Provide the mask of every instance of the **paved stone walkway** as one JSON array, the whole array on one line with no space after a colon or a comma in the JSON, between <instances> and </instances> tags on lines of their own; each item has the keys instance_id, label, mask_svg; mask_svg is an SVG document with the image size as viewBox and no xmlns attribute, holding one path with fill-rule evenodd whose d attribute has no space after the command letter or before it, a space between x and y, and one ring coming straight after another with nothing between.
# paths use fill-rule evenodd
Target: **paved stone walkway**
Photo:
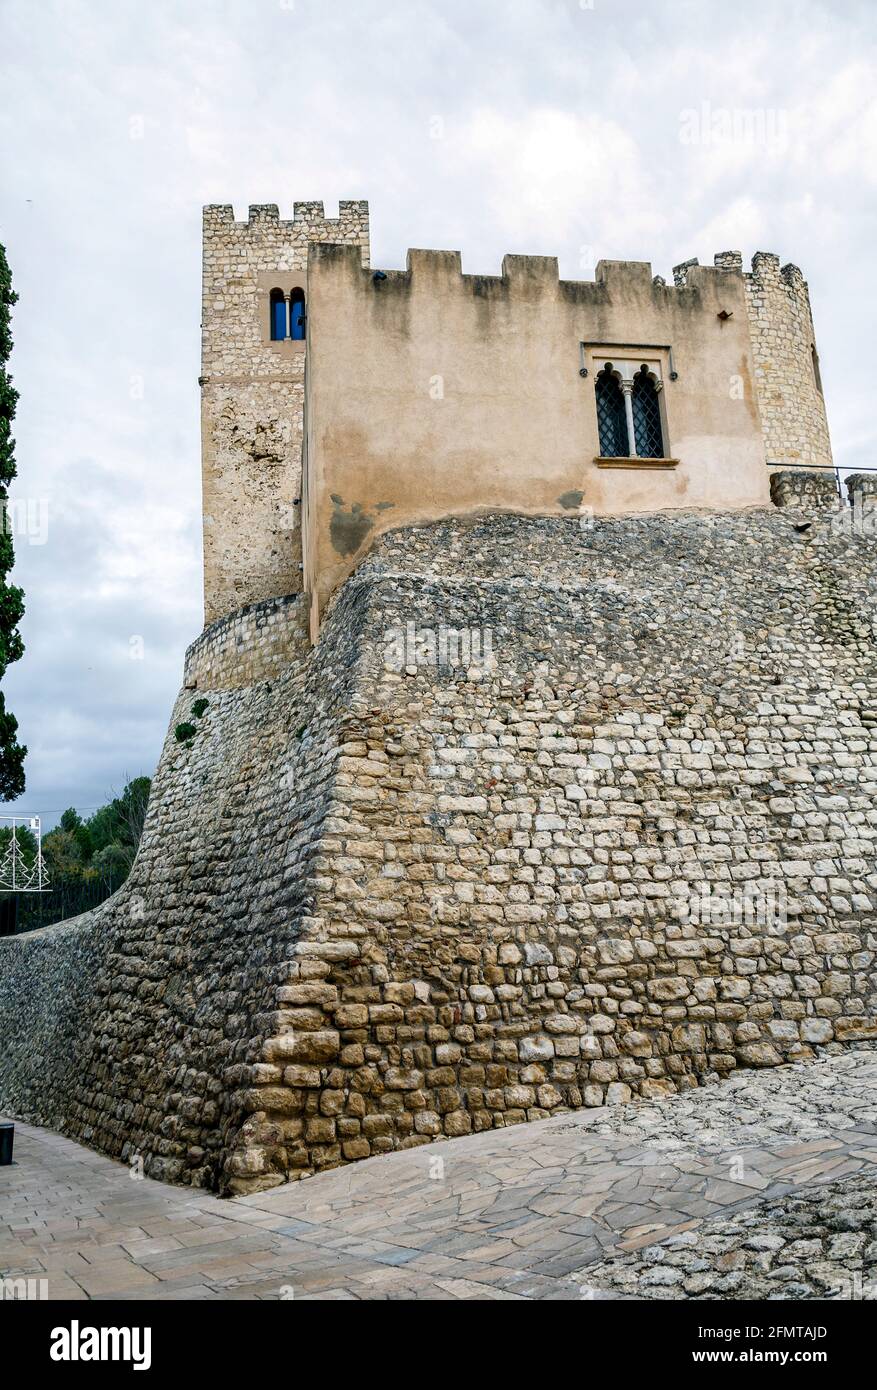
<instances>
[{"instance_id":1,"label":"paved stone walkway","mask_svg":"<svg viewBox=\"0 0 877 1390\"><path fill-rule=\"evenodd\" d=\"M844 1184L877 1182L877 1050L865 1047L787 1067L738 1073L725 1082L662 1101L584 1111L375 1158L261 1194L229 1201L129 1175L127 1168L51 1132L17 1124L14 1167L0 1169L0 1270L5 1278L47 1279L49 1298L510 1298L655 1297L662 1285L643 1278L655 1265L675 1266L660 1249L706 1252L697 1273L734 1272L719 1263L730 1248L710 1235L746 1211L747 1224L737 1226L737 1246L791 1194L844 1191ZM664 1281L684 1296L741 1296L733 1287L678 1289L679 1278Z\"/></svg>"}]
</instances>

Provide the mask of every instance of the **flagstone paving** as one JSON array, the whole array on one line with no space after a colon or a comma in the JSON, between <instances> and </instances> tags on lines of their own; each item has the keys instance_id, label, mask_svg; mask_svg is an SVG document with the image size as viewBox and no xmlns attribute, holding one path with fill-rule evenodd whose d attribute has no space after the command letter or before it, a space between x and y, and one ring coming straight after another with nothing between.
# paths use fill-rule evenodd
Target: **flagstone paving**
<instances>
[{"instance_id":1,"label":"flagstone paving","mask_svg":"<svg viewBox=\"0 0 877 1390\"><path fill-rule=\"evenodd\" d=\"M17 1123L14 1166L0 1169L0 1271L6 1280L45 1280L49 1299L425 1298L564 1299L615 1297L871 1297L868 1250L877 1258L869 1194L877 1187L877 1049L865 1046L792 1066L738 1073L726 1081L664 1100L583 1111L377 1157L264 1193L231 1200L130 1176L128 1168L49 1131ZM792 1254L771 1267L793 1271L769 1281L771 1258L788 1247ZM825 1266L823 1283L807 1279L809 1264ZM850 1209L864 1213L858 1228L843 1224ZM767 1292L746 1294L755 1278ZM760 1232L768 1244L751 1246Z\"/></svg>"}]
</instances>

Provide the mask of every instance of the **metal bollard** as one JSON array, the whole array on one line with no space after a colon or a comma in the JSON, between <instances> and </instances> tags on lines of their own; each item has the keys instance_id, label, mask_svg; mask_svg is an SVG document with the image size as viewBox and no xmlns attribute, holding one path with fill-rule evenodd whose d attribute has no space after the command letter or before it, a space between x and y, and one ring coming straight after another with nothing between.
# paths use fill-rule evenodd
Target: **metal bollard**
<instances>
[{"instance_id":1,"label":"metal bollard","mask_svg":"<svg viewBox=\"0 0 877 1390\"><path fill-rule=\"evenodd\" d=\"M12 1165L13 1159L14 1124L10 1123L4 1123L0 1125L0 1166Z\"/></svg>"}]
</instances>

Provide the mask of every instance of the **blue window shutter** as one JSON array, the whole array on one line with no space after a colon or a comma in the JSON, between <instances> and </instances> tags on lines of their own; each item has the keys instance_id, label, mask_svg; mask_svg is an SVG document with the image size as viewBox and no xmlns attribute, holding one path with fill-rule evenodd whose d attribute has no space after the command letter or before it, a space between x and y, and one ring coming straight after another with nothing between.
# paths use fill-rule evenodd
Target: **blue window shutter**
<instances>
[{"instance_id":1,"label":"blue window shutter","mask_svg":"<svg viewBox=\"0 0 877 1390\"><path fill-rule=\"evenodd\" d=\"M282 290L275 289L271 291L270 300L270 323L271 339L275 341L285 339L287 335L286 314L286 303Z\"/></svg>"},{"instance_id":2,"label":"blue window shutter","mask_svg":"<svg viewBox=\"0 0 877 1390\"><path fill-rule=\"evenodd\" d=\"M305 320L305 299L304 292L298 288L292 291L290 302L290 337L294 340L303 341L306 335Z\"/></svg>"}]
</instances>

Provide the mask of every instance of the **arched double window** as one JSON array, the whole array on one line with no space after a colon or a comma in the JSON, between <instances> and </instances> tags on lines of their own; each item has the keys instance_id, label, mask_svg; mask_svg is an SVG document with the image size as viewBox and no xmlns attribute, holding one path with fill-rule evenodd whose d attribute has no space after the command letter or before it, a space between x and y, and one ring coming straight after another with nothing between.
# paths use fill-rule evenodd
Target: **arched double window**
<instances>
[{"instance_id":1,"label":"arched double window","mask_svg":"<svg viewBox=\"0 0 877 1390\"><path fill-rule=\"evenodd\" d=\"M635 455L644 458L664 458L664 449L660 407L654 376L644 364L633 378L632 393L632 401L635 444Z\"/></svg>"},{"instance_id":2,"label":"arched double window","mask_svg":"<svg viewBox=\"0 0 877 1390\"><path fill-rule=\"evenodd\" d=\"M665 443L659 394L662 384L659 373L644 363L634 372L635 360L624 359L614 363L605 361L595 380L595 391L600 453L601 457L625 459L630 458L665 459Z\"/></svg>"},{"instance_id":3,"label":"arched double window","mask_svg":"<svg viewBox=\"0 0 877 1390\"><path fill-rule=\"evenodd\" d=\"M596 375L595 386L599 433L600 453L602 457L618 458L627 456L630 451L627 436L626 412L622 387L610 362Z\"/></svg>"},{"instance_id":4,"label":"arched double window","mask_svg":"<svg viewBox=\"0 0 877 1390\"><path fill-rule=\"evenodd\" d=\"M270 337L272 341L282 341L288 339L304 342L306 334L305 292L297 286L289 295L279 288L272 289L269 298Z\"/></svg>"}]
</instances>

